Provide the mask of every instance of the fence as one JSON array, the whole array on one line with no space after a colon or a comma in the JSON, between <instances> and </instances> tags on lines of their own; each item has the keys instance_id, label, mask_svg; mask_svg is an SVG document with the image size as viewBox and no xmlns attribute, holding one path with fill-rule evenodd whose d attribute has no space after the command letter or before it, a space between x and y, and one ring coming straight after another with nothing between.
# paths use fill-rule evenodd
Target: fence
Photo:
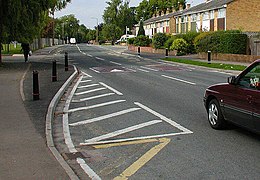
<instances>
[{"instance_id":1,"label":"fence","mask_svg":"<svg viewBox=\"0 0 260 180\"><path fill-rule=\"evenodd\" d=\"M52 40L52 38L38 38L40 39L35 39L31 45L30 46L32 50L35 50L40 49L46 47L52 46L53 45ZM60 39L54 39L54 45L59 45L65 43Z\"/></svg>"}]
</instances>

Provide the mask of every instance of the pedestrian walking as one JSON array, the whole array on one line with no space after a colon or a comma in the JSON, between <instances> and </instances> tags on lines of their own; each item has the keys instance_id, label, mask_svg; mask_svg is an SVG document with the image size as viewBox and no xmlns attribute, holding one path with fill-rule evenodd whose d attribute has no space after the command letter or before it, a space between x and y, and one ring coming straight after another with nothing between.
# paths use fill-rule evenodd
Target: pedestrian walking
<instances>
[{"instance_id":1,"label":"pedestrian walking","mask_svg":"<svg viewBox=\"0 0 260 180\"><path fill-rule=\"evenodd\" d=\"M25 62L29 61L28 60L29 53L30 51L30 47L28 43L22 43L21 45L24 55Z\"/></svg>"}]
</instances>

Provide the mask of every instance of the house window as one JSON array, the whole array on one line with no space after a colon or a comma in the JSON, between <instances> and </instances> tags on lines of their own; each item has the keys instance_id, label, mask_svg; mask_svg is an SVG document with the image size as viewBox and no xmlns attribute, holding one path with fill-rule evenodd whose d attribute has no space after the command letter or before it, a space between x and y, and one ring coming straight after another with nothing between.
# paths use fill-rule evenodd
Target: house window
<instances>
[{"instance_id":1,"label":"house window","mask_svg":"<svg viewBox=\"0 0 260 180\"><path fill-rule=\"evenodd\" d=\"M197 17L197 21L200 21L200 14L198 12Z\"/></svg>"},{"instance_id":2,"label":"house window","mask_svg":"<svg viewBox=\"0 0 260 180\"><path fill-rule=\"evenodd\" d=\"M218 11L218 18L225 18L226 13L226 9L224 8L220 9Z\"/></svg>"},{"instance_id":3,"label":"house window","mask_svg":"<svg viewBox=\"0 0 260 180\"><path fill-rule=\"evenodd\" d=\"M213 10L211 11L210 12L210 19L214 19L214 10Z\"/></svg>"},{"instance_id":4,"label":"house window","mask_svg":"<svg viewBox=\"0 0 260 180\"><path fill-rule=\"evenodd\" d=\"M206 12L204 13L203 14L203 20L208 20L209 18L209 14L210 13Z\"/></svg>"},{"instance_id":5,"label":"house window","mask_svg":"<svg viewBox=\"0 0 260 180\"><path fill-rule=\"evenodd\" d=\"M160 27L163 27L163 24L165 23L161 22L160 25Z\"/></svg>"},{"instance_id":6,"label":"house window","mask_svg":"<svg viewBox=\"0 0 260 180\"><path fill-rule=\"evenodd\" d=\"M197 15L195 14L194 13L191 17L191 22L195 22L197 18Z\"/></svg>"},{"instance_id":7,"label":"house window","mask_svg":"<svg viewBox=\"0 0 260 180\"><path fill-rule=\"evenodd\" d=\"M169 26L169 20L166 21L166 26Z\"/></svg>"}]
</instances>

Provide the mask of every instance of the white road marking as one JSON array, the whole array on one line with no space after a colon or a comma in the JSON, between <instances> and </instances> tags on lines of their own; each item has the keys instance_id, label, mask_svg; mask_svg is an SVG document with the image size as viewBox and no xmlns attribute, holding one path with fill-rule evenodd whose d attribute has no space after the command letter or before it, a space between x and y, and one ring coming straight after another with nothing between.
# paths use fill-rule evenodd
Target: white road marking
<instances>
[{"instance_id":1,"label":"white road marking","mask_svg":"<svg viewBox=\"0 0 260 180\"><path fill-rule=\"evenodd\" d=\"M147 72L148 74L149 71L138 68L136 69L144 72Z\"/></svg>"},{"instance_id":2,"label":"white road marking","mask_svg":"<svg viewBox=\"0 0 260 180\"><path fill-rule=\"evenodd\" d=\"M99 60L105 61L105 59L98 57L94 57Z\"/></svg>"},{"instance_id":3,"label":"white road marking","mask_svg":"<svg viewBox=\"0 0 260 180\"><path fill-rule=\"evenodd\" d=\"M85 160L84 160L81 158L77 158L77 161L78 163L85 172L89 177L90 179L95 180L101 180L101 179L90 167L86 164Z\"/></svg>"},{"instance_id":4,"label":"white road marking","mask_svg":"<svg viewBox=\"0 0 260 180\"><path fill-rule=\"evenodd\" d=\"M81 73L86 76L92 78L92 76L82 71ZM85 78L85 77L84 76L84 78Z\"/></svg>"},{"instance_id":5,"label":"white road marking","mask_svg":"<svg viewBox=\"0 0 260 180\"><path fill-rule=\"evenodd\" d=\"M142 68L153 71L157 72L158 70L150 68L143 66L140 67Z\"/></svg>"},{"instance_id":6,"label":"white road marking","mask_svg":"<svg viewBox=\"0 0 260 180\"><path fill-rule=\"evenodd\" d=\"M101 73L100 72L92 68L88 68L91 70L97 73Z\"/></svg>"},{"instance_id":7,"label":"white road marking","mask_svg":"<svg viewBox=\"0 0 260 180\"><path fill-rule=\"evenodd\" d=\"M119 103L127 101L125 100L117 100L115 101L114 101L103 103L90 106L77 108L68 110L69 111L64 111L66 114L66 112L69 113L78 111L92 109L105 106Z\"/></svg>"},{"instance_id":8,"label":"white road marking","mask_svg":"<svg viewBox=\"0 0 260 180\"><path fill-rule=\"evenodd\" d=\"M97 99L103 97L109 96L112 95L116 94L114 93L106 93L108 94L97 95L99 96L94 96L86 98L83 98L79 100L73 100L73 102L81 102L90 100Z\"/></svg>"},{"instance_id":9,"label":"white road marking","mask_svg":"<svg viewBox=\"0 0 260 180\"><path fill-rule=\"evenodd\" d=\"M120 66L122 65L122 64L115 62L111 61L109 62Z\"/></svg>"},{"instance_id":10,"label":"white road marking","mask_svg":"<svg viewBox=\"0 0 260 180\"><path fill-rule=\"evenodd\" d=\"M98 91L104 90L107 88L96 88L98 89L94 89L82 92L78 93L75 93L76 96L90 93Z\"/></svg>"},{"instance_id":11,"label":"white road marking","mask_svg":"<svg viewBox=\"0 0 260 180\"><path fill-rule=\"evenodd\" d=\"M118 95L122 96L123 94L120 92L109 86L102 82L99 82L100 84L112 91Z\"/></svg>"},{"instance_id":12,"label":"white road marking","mask_svg":"<svg viewBox=\"0 0 260 180\"><path fill-rule=\"evenodd\" d=\"M135 104L145 110L158 117L166 122L182 131L188 133L193 133L193 132L184 127L177 123L158 113L155 111L141 104L141 103L136 102L133 104Z\"/></svg>"},{"instance_id":13,"label":"white road marking","mask_svg":"<svg viewBox=\"0 0 260 180\"><path fill-rule=\"evenodd\" d=\"M132 108L124 110L117 112L113 113L98 117L86 120L81 121L79 122L70 124L70 126L77 126L86 124L95 122L107 119L118 116L133 112L142 109L140 108Z\"/></svg>"},{"instance_id":14,"label":"white road marking","mask_svg":"<svg viewBox=\"0 0 260 180\"><path fill-rule=\"evenodd\" d=\"M164 75L160 75L163 77L177 81L189 84L194 85L196 85L196 83L191 82L184 80L172 77Z\"/></svg>"},{"instance_id":15,"label":"white road marking","mask_svg":"<svg viewBox=\"0 0 260 180\"><path fill-rule=\"evenodd\" d=\"M155 120L151 121L143 123L136 125L123 129L119 130L106 134L93 138L86 140L85 139L85 143L91 143L106 139L110 138L123 134L145 127L159 123L163 122L161 121L163 120Z\"/></svg>"},{"instance_id":16,"label":"white road marking","mask_svg":"<svg viewBox=\"0 0 260 180\"><path fill-rule=\"evenodd\" d=\"M93 80L85 80L83 81L79 82L81 83L91 82Z\"/></svg>"},{"instance_id":17,"label":"white road marking","mask_svg":"<svg viewBox=\"0 0 260 180\"><path fill-rule=\"evenodd\" d=\"M87 55L87 56L92 57L94 57L92 55L88 54Z\"/></svg>"},{"instance_id":18,"label":"white road marking","mask_svg":"<svg viewBox=\"0 0 260 180\"><path fill-rule=\"evenodd\" d=\"M88 84L90 85L80 86L79 85L78 89L81 89L90 87L99 86L99 84Z\"/></svg>"},{"instance_id":19,"label":"white road marking","mask_svg":"<svg viewBox=\"0 0 260 180\"><path fill-rule=\"evenodd\" d=\"M68 114L64 113L66 114L63 114L63 131L65 142L70 152L73 153L77 152L77 151L72 141L69 128L68 121ZM64 112L68 111L70 103L74 93L75 93L76 89L83 77L82 75L78 80L74 87L73 88L67 99L65 103L64 110Z\"/></svg>"}]
</instances>

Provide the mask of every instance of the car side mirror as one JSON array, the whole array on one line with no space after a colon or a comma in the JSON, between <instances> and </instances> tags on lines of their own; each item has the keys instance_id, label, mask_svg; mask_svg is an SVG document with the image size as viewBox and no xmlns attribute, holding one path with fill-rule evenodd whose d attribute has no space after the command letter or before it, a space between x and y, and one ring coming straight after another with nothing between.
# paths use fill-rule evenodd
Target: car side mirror
<instances>
[{"instance_id":1,"label":"car side mirror","mask_svg":"<svg viewBox=\"0 0 260 180\"><path fill-rule=\"evenodd\" d=\"M232 77L228 77L228 83L234 85L236 84L236 77L234 76L230 76Z\"/></svg>"}]
</instances>

